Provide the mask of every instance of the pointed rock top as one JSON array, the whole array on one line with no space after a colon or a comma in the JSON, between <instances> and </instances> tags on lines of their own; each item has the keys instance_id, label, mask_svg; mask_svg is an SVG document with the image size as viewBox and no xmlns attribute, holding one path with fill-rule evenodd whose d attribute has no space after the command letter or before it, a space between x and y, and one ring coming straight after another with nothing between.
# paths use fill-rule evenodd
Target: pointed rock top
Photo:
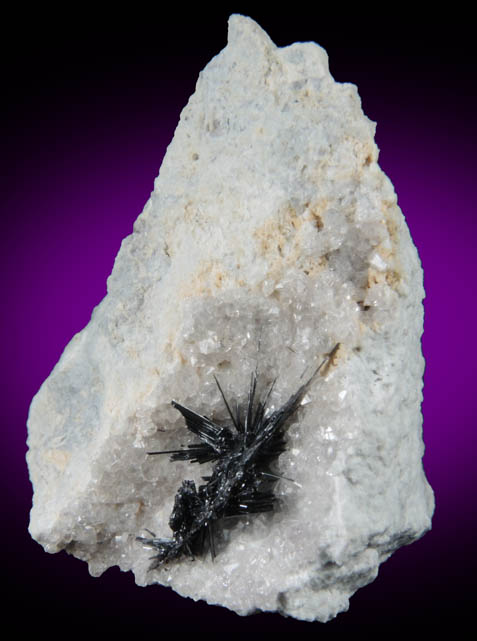
<instances>
[{"instance_id":1,"label":"pointed rock top","mask_svg":"<svg viewBox=\"0 0 477 641\"><path fill-rule=\"evenodd\" d=\"M254 41L255 44L263 46L270 45L275 46L273 42L265 31L251 18L238 14L233 14L229 17L228 24L228 44L233 46L242 41Z\"/></svg>"},{"instance_id":2,"label":"pointed rock top","mask_svg":"<svg viewBox=\"0 0 477 641\"><path fill-rule=\"evenodd\" d=\"M287 75L291 81L303 78L321 78L329 74L328 56L325 50L314 42L298 42L282 48L277 46L263 29L251 18L238 14L233 14L229 17L228 26L228 43L227 48L236 49L246 58L251 59L253 51L255 56L260 53L273 53L284 67Z\"/></svg>"}]
</instances>

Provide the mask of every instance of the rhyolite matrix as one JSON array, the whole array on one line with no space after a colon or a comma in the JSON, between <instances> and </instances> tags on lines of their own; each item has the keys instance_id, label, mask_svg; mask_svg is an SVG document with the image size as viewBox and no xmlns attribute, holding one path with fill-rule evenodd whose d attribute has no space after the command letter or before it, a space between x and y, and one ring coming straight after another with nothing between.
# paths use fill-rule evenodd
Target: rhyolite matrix
<instances>
[{"instance_id":1,"label":"rhyolite matrix","mask_svg":"<svg viewBox=\"0 0 477 641\"><path fill-rule=\"evenodd\" d=\"M200 73L196 90L183 112L149 200L118 253L105 298L94 310L89 325L73 338L30 406L28 461L34 494L29 532L49 553L64 549L86 562L95 577L114 565L134 572L138 585L160 582L187 596L225 606L241 614L274 610L302 619L326 621L347 608L351 594L375 578L380 564L401 546L415 540L430 528L434 502L422 469L422 373L423 284L421 266L390 181L378 167L373 123L363 114L356 87L332 80L325 51L315 43L298 43L278 49L260 27L248 17L230 17L228 45ZM284 450L274 463L276 502L273 510L224 521L216 531L216 555L204 554L193 560L186 556L151 569L151 552L137 537L171 538L170 519L177 490L186 479L200 486L215 462L171 461L168 456L150 456L146 452L178 449L195 441L172 400L222 425L231 425L215 376L232 406L246 407L251 374L257 371L257 392L263 395L277 378L266 404L271 414L293 395L338 342L340 348L310 385L286 426Z\"/></svg>"}]
</instances>

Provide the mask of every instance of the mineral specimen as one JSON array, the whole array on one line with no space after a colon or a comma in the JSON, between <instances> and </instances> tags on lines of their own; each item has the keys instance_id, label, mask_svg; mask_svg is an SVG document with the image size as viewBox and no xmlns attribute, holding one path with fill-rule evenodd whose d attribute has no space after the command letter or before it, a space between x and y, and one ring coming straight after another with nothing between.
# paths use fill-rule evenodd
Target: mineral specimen
<instances>
[{"instance_id":1,"label":"mineral specimen","mask_svg":"<svg viewBox=\"0 0 477 641\"><path fill-rule=\"evenodd\" d=\"M200 463L215 461L214 468L210 476L203 477L204 482L197 490L194 481L184 481L176 494L173 511L169 523L174 535L172 539L154 538L137 538L157 551L152 569L186 554L193 558L195 554L203 554L207 538L211 554L215 558L215 524L231 517L267 512L275 508L277 498L273 491L273 485L280 477L270 469L271 464L285 449L284 431L289 420L297 410L307 390L325 363L325 358L310 378L283 405L272 412L268 411L267 405L275 380L270 387L264 400L256 401L257 373L252 373L247 403L243 409L232 410L217 379L216 381L229 416L230 427L218 425L206 417L173 401L173 406L177 408L185 418L188 429L201 440L179 450L152 452L148 454L172 454L171 460L187 460ZM339 342L328 356L330 361L339 349Z\"/></svg>"},{"instance_id":2,"label":"mineral specimen","mask_svg":"<svg viewBox=\"0 0 477 641\"><path fill-rule=\"evenodd\" d=\"M423 320L422 269L391 184L378 166L373 124L363 115L355 86L333 82L324 50L312 42L277 48L253 20L236 14L230 17L228 46L205 67L170 144L152 195L121 248L108 283L108 292L86 328L72 339L30 408L28 465L35 492L29 532L49 553L64 549L86 562L95 577L113 565L134 572L138 585L160 582L187 596L226 606L241 614L272 609L301 619L326 621L347 608L350 595L376 577L379 565L397 548L416 539L430 528L434 497L422 471L421 402L423 363L420 346ZM290 417L281 454L273 468L277 509L223 520L215 534L219 553L191 559L181 556L151 569L151 553L138 538L171 539L169 521L177 490L185 481L199 485L212 473L213 462L170 461L167 456L149 456L148 452L180 449L195 442L171 399L220 425L231 424L216 377L233 407L246 406L251 372L256 371L260 395L276 380L266 405L270 416L286 403L338 342L340 347L306 391Z\"/></svg>"}]
</instances>

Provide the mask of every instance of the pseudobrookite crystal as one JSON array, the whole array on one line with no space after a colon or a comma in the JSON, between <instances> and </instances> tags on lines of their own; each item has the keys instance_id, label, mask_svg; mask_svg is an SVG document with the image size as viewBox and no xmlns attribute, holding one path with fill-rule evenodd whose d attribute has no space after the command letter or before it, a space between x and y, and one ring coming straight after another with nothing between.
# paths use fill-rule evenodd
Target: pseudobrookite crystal
<instances>
[{"instance_id":1,"label":"pseudobrookite crystal","mask_svg":"<svg viewBox=\"0 0 477 641\"><path fill-rule=\"evenodd\" d=\"M423 444L421 435L423 291L421 266L391 184L378 166L373 123L363 114L355 85L336 83L330 75L325 50L313 43L298 43L279 49L250 18L234 15L230 17L228 45L201 72L195 92L184 109L149 200L117 257L105 299L97 306L87 327L73 338L30 406L28 461L34 494L29 532L49 553L64 549L86 562L95 577L114 565L133 571L139 586L160 582L187 596L228 607L241 614L274 610L302 619L326 621L347 608L351 594L377 577L378 567L394 550L422 536L430 527L434 501L422 467ZM170 404L173 400L227 425L227 414L214 375L234 407L246 403L251 372L257 368L260 394L277 378L267 406L272 412L289 399L337 342L339 350L310 387L286 429L286 447L273 469L283 477L275 486L279 509L224 522L217 534L217 556L183 557L151 571L151 551L136 539L150 529L157 537L170 538L169 520L176 492L184 480L200 481L212 470L212 463L171 462L168 456L148 456L147 451L173 450L198 440L186 429L183 416Z\"/></svg>"}]
</instances>

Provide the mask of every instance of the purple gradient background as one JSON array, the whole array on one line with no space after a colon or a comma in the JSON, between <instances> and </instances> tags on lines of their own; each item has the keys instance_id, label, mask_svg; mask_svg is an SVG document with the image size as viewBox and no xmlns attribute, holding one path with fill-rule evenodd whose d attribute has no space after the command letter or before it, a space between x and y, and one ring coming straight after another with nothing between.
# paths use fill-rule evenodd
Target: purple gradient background
<instances>
[{"instance_id":1,"label":"purple gradient background","mask_svg":"<svg viewBox=\"0 0 477 641\"><path fill-rule=\"evenodd\" d=\"M237 634L275 630L304 633L325 627L264 614L241 618L224 609L186 600L164 587L136 588L132 575L112 568L97 580L90 577L85 564L63 553L48 556L26 533L32 492L25 463L26 422L29 404L72 336L88 323L92 310L106 294L106 281L119 248L147 200L183 106L194 89L198 72L226 44L227 9L210 16L162 19L154 16L97 21L64 22L63 29L54 29L46 15L12 18L10 26L22 45L4 52L3 86L7 91L3 106L2 203L3 246L1 256L4 287L2 319L3 407L2 522L4 584L13 603L21 603L40 632L50 627L93 622L113 629L136 623L152 633L157 622L167 632L179 623L181 632L218 633L230 623ZM382 566L377 580L351 598L350 610L328 624L326 630L342 625L376 623L411 624L461 620L469 615L472 595L469 591L476 570L474 500L477 475L475 460L475 301L474 202L473 190L476 98L469 87L476 81L466 32L452 23L383 26L377 39L374 29L351 19L343 25L339 18L271 16L239 5L231 8L255 17L279 46L300 40L314 40L326 47L335 79L357 83L366 115L378 122L377 133L381 168L391 177L424 267L426 292L423 348L426 360L424 399L425 471L437 497L432 531L413 545L400 550Z\"/></svg>"}]
</instances>

